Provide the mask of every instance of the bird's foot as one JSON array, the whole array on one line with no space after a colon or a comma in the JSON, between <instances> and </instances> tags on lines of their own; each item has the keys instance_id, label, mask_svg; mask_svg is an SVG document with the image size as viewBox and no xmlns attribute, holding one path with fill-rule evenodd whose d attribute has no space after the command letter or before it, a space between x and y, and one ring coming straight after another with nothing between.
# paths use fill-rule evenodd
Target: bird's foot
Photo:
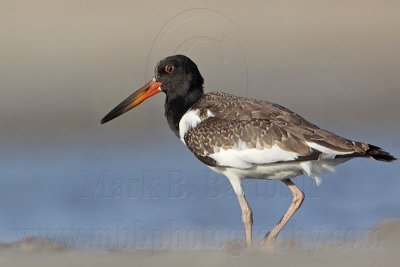
<instances>
[{"instance_id":1,"label":"bird's foot","mask_svg":"<svg viewBox=\"0 0 400 267\"><path fill-rule=\"evenodd\" d=\"M245 249L249 248L244 241L238 240L233 240L235 241L231 241L226 245L226 249L229 253L230 254L236 256L241 254Z\"/></svg>"},{"instance_id":2,"label":"bird's foot","mask_svg":"<svg viewBox=\"0 0 400 267\"><path fill-rule=\"evenodd\" d=\"M259 243L259 248L269 250L273 250L276 246L277 241L276 237L273 236L268 232L265 236Z\"/></svg>"}]
</instances>

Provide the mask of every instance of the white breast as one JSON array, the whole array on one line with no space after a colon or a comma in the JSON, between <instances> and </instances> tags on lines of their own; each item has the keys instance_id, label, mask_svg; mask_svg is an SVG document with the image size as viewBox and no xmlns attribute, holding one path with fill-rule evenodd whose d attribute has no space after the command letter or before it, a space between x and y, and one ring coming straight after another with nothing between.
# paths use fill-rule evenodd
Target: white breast
<instances>
[{"instance_id":1,"label":"white breast","mask_svg":"<svg viewBox=\"0 0 400 267\"><path fill-rule=\"evenodd\" d=\"M212 112L208 110L207 109L207 114L204 118L200 116L200 112L199 108L194 110L188 110L182 117L179 123L179 134L181 141L185 143L184 138L184 137L188 130L194 128L200 123L204 120L210 117L214 116Z\"/></svg>"}]
</instances>

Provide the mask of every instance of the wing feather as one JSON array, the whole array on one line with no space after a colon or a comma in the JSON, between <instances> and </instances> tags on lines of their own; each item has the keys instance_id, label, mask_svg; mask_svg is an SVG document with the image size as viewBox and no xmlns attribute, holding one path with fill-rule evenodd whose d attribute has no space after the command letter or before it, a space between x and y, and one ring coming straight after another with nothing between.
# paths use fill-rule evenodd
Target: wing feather
<instances>
[{"instance_id":1,"label":"wing feather","mask_svg":"<svg viewBox=\"0 0 400 267\"><path fill-rule=\"evenodd\" d=\"M210 93L203 96L191 109L200 109L200 113L212 112L213 117L207 119L188 131L184 137L185 143L194 154L205 163L212 166L219 165L244 168L250 167L254 164L263 164L286 161L299 160L316 160L320 158L333 158L337 155L363 155L368 148L366 143L355 142L336 135L328 131L321 129L285 107L265 101L255 100L238 97L223 93Z\"/></svg>"}]
</instances>

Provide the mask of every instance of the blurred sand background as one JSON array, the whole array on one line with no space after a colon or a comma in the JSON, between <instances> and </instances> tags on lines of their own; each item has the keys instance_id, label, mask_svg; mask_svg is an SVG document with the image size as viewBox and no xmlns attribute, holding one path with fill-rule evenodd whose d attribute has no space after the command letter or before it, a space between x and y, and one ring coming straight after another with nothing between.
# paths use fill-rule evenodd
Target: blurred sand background
<instances>
[{"instance_id":1,"label":"blurred sand background","mask_svg":"<svg viewBox=\"0 0 400 267\"><path fill-rule=\"evenodd\" d=\"M400 2L387 0L316 1L169 1L40 0L36 1L0 0L0 129L1 133L0 174L0 241L7 242L0 251L0 266L68 266L100 266L138 264L215 266L223 264L238 266L251 262L256 264L336 265L378 265L392 263L398 258L394 252L399 250L398 226L389 229L390 243L378 249L323 249L311 257L308 249L281 249L275 254L259 252L244 252L238 257L233 257L225 250L160 250L154 255L149 251L93 251L21 249L17 240L34 234L21 233L21 229L70 229L108 226L118 219L127 222L140 218L142 227L157 227L175 219L183 229L191 225L241 229L239 210L234 198L217 198L211 201L198 196L172 200L163 197L149 200L145 198L107 200L103 197L86 197L84 189L86 176L97 176L105 170L114 178L141 175L147 171L161 181L177 173L197 178L204 177L205 167L201 166L169 131L163 116L163 95L155 96L134 111L102 127L98 121L113 107L152 77L152 70L158 60L171 54L185 53L197 63L205 79L205 91L222 91L272 101L288 107L320 126L349 138L368 141L386 148L398 157L400 153ZM312 197L306 201L294 224L298 228L317 229L319 225L330 233L338 229L371 229L387 218L400 218L398 162L390 165L356 160L342 167L318 188L310 187ZM250 190L249 197L260 214L256 219L258 228L273 225L288 204L287 195L269 198L269 207ZM203 187L200 181L186 178L190 190ZM355 236L362 240L365 232Z\"/></svg>"},{"instance_id":2,"label":"blurred sand background","mask_svg":"<svg viewBox=\"0 0 400 267\"><path fill-rule=\"evenodd\" d=\"M213 35L221 23L228 36L233 27L237 27L247 61L249 76L249 96L279 102L321 125L334 129L348 128L360 132L371 130L370 125L377 125L372 130L384 134L399 130L397 119L399 114L400 20L398 13L400 5L397 1L258 1L233 3L222 1L216 3L204 1L141 2L125 1L10 1L3 1L0 16L1 41L0 84L2 143L23 146L40 146L36 141L39 137L54 138L66 138L63 134L91 134L93 138L101 138L101 134L92 135L101 130L98 120L124 97L143 84L149 76L146 72L148 57L157 59L150 62L150 72L157 60L174 52L173 39L163 43L165 47L173 47L168 51L150 51L158 33L173 18L182 12L195 8L205 8L221 14L232 21L232 25L226 25L222 17L215 19L214 28L202 29L201 22L194 21L192 27L177 30L184 36ZM241 56L238 50L226 56L226 62L221 62L216 45L212 43L203 43L191 50L189 55L197 62L206 80L206 91L217 90L245 94L242 82L246 77L241 73L232 71L236 58ZM117 130L132 131L133 120L137 129L153 127L158 131L167 132L165 125L153 125L159 118L149 117L149 109L160 106L161 113L163 99L160 95L124 121L120 120L111 128L101 129L107 135ZM188 15L194 15L199 12L193 11Z\"/></svg>"}]
</instances>

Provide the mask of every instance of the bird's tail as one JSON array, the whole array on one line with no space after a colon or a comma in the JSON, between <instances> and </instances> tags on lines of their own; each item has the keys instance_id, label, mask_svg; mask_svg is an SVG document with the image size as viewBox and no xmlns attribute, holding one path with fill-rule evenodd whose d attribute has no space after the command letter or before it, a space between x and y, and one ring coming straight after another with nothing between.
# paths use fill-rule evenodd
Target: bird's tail
<instances>
[{"instance_id":1,"label":"bird's tail","mask_svg":"<svg viewBox=\"0 0 400 267\"><path fill-rule=\"evenodd\" d=\"M371 157L376 160L380 161L389 162L396 160L396 158L388 152L385 151L379 147L369 144L369 147L365 153L366 153L366 155Z\"/></svg>"}]
</instances>

